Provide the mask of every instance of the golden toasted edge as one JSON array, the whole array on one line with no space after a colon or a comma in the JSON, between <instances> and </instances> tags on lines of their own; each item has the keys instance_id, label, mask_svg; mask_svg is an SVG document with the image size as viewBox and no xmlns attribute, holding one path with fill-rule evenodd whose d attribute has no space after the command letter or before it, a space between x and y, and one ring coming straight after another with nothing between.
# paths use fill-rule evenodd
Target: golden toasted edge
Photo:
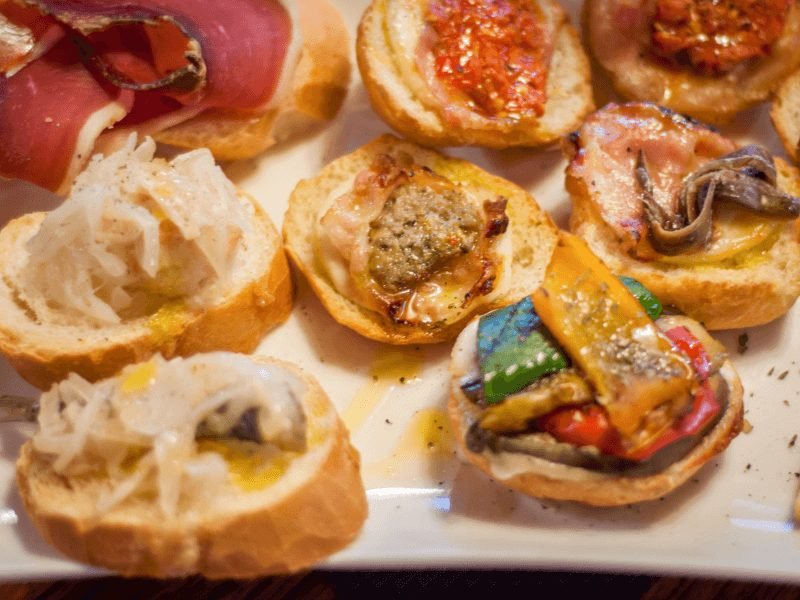
<instances>
[{"instance_id":1,"label":"golden toasted edge","mask_svg":"<svg viewBox=\"0 0 800 600\"><path fill-rule=\"evenodd\" d=\"M97 520L88 515L77 518L47 496L49 486L58 486L58 498L81 493L80 488L50 471L48 461L36 453L29 441L23 446L17 464L17 486L28 514L43 538L67 556L78 561L111 569L126 576L173 577L198 573L210 578L246 578L295 572L308 567L346 546L358 535L367 516L367 501L359 470L360 459L337 415L327 436L330 440L327 451L301 484L278 501L253 510L228 511L223 515L210 514L194 525L179 519L154 523L135 514ZM296 367L282 361L258 357L259 362L277 364L300 376L308 387L304 400L308 415L335 412L334 407L316 380Z\"/></svg>"},{"instance_id":2,"label":"golden toasted edge","mask_svg":"<svg viewBox=\"0 0 800 600\"><path fill-rule=\"evenodd\" d=\"M770 111L770 117L785 150L790 159L797 163L800 156L798 146L800 142L800 69L787 78L778 90L774 98Z\"/></svg>"},{"instance_id":3,"label":"golden toasted edge","mask_svg":"<svg viewBox=\"0 0 800 600\"><path fill-rule=\"evenodd\" d=\"M541 124L542 120L504 132L486 129L459 128L444 122L435 111L421 104L410 107L398 99L384 82L384 73L388 71L397 75L385 38L382 10L388 0L373 0L363 15L358 28L356 47L357 64L373 108L383 120L398 132L420 144L436 146L457 145L474 145L492 148L527 147L543 147L551 144L579 125L585 116L594 109L589 59L581 44L579 35L566 17L556 33L554 56L550 66L557 65L548 75L548 79L559 83L548 82L548 90L552 92L545 107L546 116L559 109L558 104L579 99L579 109L566 114L558 121L558 125L549 129ZM580 84L565 87L562 82L568 80L567 69L573 77L576 71ZM425 119L436 123L433 128L422 121L423 113Z\"/></svg>"},{"instance_id":4,"label":"golden toasted edge","mask_svg":"<svg viewBox=\"0 0 800 600\"><path fill-rule=\"evenodd\" d=\"M60 339L53 339L51 345L31 344L25 339L23 330L4 320L0 320L0 350L22 377L39 389L46 389L74 371L91 382L111 376L126 365L143 361L158 353L168 358L215 350L226 350L245 353L253 352L268 330L288 319L293 301L293 286L288 265L277 230L255 200L249 197L263 229L270 237L263 242L273 248L266 269L255 279L250 281L215 305L203 309L187 310L163 333L148 332L117 337L109 336L103 343L65 348ZM38 228L47 213L31 213L9 223L0 233L0 255L9 256L14 252L16 239L34 227Z\"/></svg>"},{"instance_id":5,"label":"golden toasted edge","mask_svg":"<svg viewBox=\"0 0 800 600\"><path fill-rule=\"evenodd\" d=\"M436 343L453 339L474 314L487 311L507 303L507 298L523 294L538 285L555 244L556 229L548 215L541 210L532 196L511 182L489 174L478 167L464 160L446 157L434 151L416 146L390 135L384 135L353 152L332 162L313 178L299 182L291 195L283 226L286 251L294 264L306 278L325 308L336 321L370 339L396 345ZM323 270L316 256L314 236L315 224L331 190L369 166L376 155L385 152L394 152L400 148L425 163L437 160L460 166L494 187L503 189L508 199L507 212L509 216L514 258L511 267L511 279L514 283L508 294L467 313L462 319L442 327L430 329L392 324L382 316L361 306L339 293Z\"/></svg>"},{"instance_id":6,"label":"golden toasted edge","mask_svg":"<svg viewBox=\"0 0 800 600\"><path fill-rule=\"evenodd\" d=\"M469 415L475 410L461 390L459 381L463 373L452 373L448 411L453 428L463 457L493 479L506 486L533 497L576 501L596 506L616 506L657 499L679 487L712 458L723 451L741 430L743 419L743 389L738 375L732 363L727 359L720 370L728 386L729 397L727 409L716 425L689 454L657 474L644 477L627 477L619 475L596 473L585 469L559 464L533 457L527 457L531 469L505 478L493 467L491 451L487 449L480 453L471 452L466 446L465 438L472 420Z\"/></svg>"},{"instance_id":7,"label":"golden toasted edge","mask_svg":"<svg viewBox=\"0 0 800 600\"><path fill-rule=\"evenodd\" d=\"M765 270L763 264L730 268L712 266L696 269L677 266L662 270L630 257L619 249L612 231L605 223L594 205L589 191L583 180L567 173L566 186L572 202L572 210L569 223L571 231L586 241L592 250L614 271L637 279L649 289L666 305L672 306L701 323L709 330L717 330L762 325L782 316L792 307L800 293L800 220L787 223L768 255L770 271ZM781 186L786 191L796 195L800 193L800 171L776 156L775 160Z\"/></svg>"},{"instance_id":8,"label":"golden toasted edge","mask_svg":"<svg viewBox=\"0 0 800 600\"><path fill-rule=\"evenodd\" d=\"M631 70L627 67L618 70L615 65L604 64L597 57L591 33L591 25L595 11L607 11L603 0L586 0L582 6L581 17L583 36L594 62L609 79L616 93L626 99L657 102L677 112L717 125L729 123L739 112L766 100L788 75L800 68L800 54L795 51L796 45L800 39L800 7L793 3L787 22L786 30L779 40L780 46L779 56L762 59L761 65L741 71L742 75L731 77L706 77L672 69L642 58L639 72L646 78L643 82L630 80ZM682 92L664 96L663 91L671 83ZM614 43L604 38L598 43Z\"/></svg>"},{"instance_id":9,"label":"golden toasted edge","mask_svg":"<svg viewBox=\"0 0 800 600\"><path fill-rule=\"evenodd\" d=\"M303 48L292 79L292 87L289 96L279 107L271 109L262 115L248 116L222 110L208 110L188 121L153 135L157 141L183 148L208 147L218 160L238 160L253 157L274 144L294 136L316 124L333 119L345 99L350 78L349 35L341 15L329 0L298 0L299 24L303 37Z\"/></svg>"}]
</instances>

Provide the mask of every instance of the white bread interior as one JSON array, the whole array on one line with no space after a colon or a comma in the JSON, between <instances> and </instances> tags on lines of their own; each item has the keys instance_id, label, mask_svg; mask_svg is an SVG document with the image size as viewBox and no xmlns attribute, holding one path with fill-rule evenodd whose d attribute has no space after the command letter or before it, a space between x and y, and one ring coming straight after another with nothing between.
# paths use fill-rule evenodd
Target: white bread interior
<instances>
[{"instance_id":1,"label":"white bread interior","mask_svg":"<svg viewBox=\"0 0 800 600\"><path fill-rule=\"evenodd\" d=\"M349 36L341 15L329 0L297 0L299 27L304 41L298 64L284 66L294 69L290 91L286 99L277 106L260 115L245 115L223 110L209 110L185 122L152 135L158 142L189 149L208 147L218 160L237 160L253 157L273 145L334 117L344 101L350 79Z\"/></svg>"},{"instance_id":2,"label":"white bread interior","mask_svg":"<svg viewBox=\"0 0 800 600\"><path fill-rule=\"evenodd\" d=\"M287 318L291 309L293 289L287 261L282 248L280 236L266 214L252 198L240 192L239 197L253 215L252 230L244 239L240 262L232 273L232 283L223 295L204 307L181 307L113 325L98 327L62 325L38 321L19 297L16 282L28 256L25 245L37 232L47 213L31 213L9 222L0 234L0 350L23 377L38 388L45 389L74 371L91 382L111 376L125 365L142 361L159 352L165 357L184 356L209 350L253 351L268 330Z\"/></svg>"},{"instance_id":3,"label":"white bread interior","mask_svg":"<svg viewBox=\"0 0 800 600\"><path fill-rule=\"evenodd\" d=\"M508 487L534 497L576 501L597 506L618 506L660 498L681 485L714 456L723 451L741 430L743 417L743 387L733 364L727 359L719 370L728 387L728 406L721 418L692 451L657 474L637 477L595 471L557 463L533 456L507 452L493 452L487 448L480 453L472 452L466 447L465 436L479 415L481 409L465 396L461 388L461 379L468 374L459 369L464 362L462 358L454 359L458 355L476 355L475 344L477 325L470 325L456 341L452 354L451 369L451 383L448 410L462 456L494 480Z\"/></svg>"},{"instance_id":4,"label":"white bread interior","mask_svg":"<svg viewBox=\"0 0 800 600\"><path fill-rule=\"evenodd\" d=\"M451 158L385 134L356 151L331 162L314 178L301 181L291 194L283 228L287 252L299 270L303 273L329 313L340 323L371 339L393 344L435 343L452 339L475 312L467 311L461 319L434 329L395 324L376 312L364 308L338 291L330 279L316 254L315 225L331 194L353 180L357 173L369 168L377 154L407 153L419 165L427 166L440 175L477 191L478 195L492 198L500 194L508 199L506 210L509 220L507 235L511 235L513 253L509 283L491 302L479 306L480 313L500 306L533 290L541 281L556 239L556 227L527 192L507 180L491 175L467 161Z\"/></svg>"},{"instance_id":5,"label":"white bread interior","mask_svg":"<svg viewBox=\"0 0 800 600\"><path fill-rule=\"evenodd\" d=\"M109 487L108 480L96 474L70 478L54 473L49 458L36 452L29 441L23 446L17 465L17 485L28 513L43 537L67 556L75 560L107 568L127 576L178 577L198 573L210 578L241 578L293 572L310 566L354 540L367 516L367 502L359 471L359 455L349 442L349 436L328 397L316 381L296 367L280 361L259 357L260 362L275 364L296 374L307 386L301 402L317 438L302 455L292 460L284 475L264 490L244 491L232 483L218 488L213 506L200 511L192 509L191 498L184 498L177 518L166 519L152 498L132 496L97 519L95 507L99 496Z\"/></svg>"},{"instance_id":6,"label":"white bread interior","mask_svg":"<svg viewBox=\"0 0 800 600\"><path fill-rule=\"evenodd\" d=\"M554 50L548 74L546 90L547 98L544 115L535 120L521 120L517 125L499 128L490 125L457 127L443 120L442 113L446 107L431 104L416 96L404 80L398 67L388 38L386 22L387 6L400 0L374 0L365 12L359 25L356 49L358 65L373 108L388 124L403 135L421 144L434 145L475 145L496 148L504 148L516 146L537 147L548 145L578 126L584 116L594 109L591 86L589 61L581 45L578 35L559 6L553 0L544 0L538 3L549 15L559 21L554 40Z\"/></svg>"}]
</instances>

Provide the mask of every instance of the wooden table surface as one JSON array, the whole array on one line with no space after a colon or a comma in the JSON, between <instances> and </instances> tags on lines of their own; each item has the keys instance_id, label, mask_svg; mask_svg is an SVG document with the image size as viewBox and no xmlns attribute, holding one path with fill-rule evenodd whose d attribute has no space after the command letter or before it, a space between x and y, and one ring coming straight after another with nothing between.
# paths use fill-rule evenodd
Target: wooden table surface
<instances>
[{"instance_id":1,"label":"wooden table surface","mask_svg":"<svg viewBox=\"0 0 800 600\"><path fill-rule=\"evenodd\" d=\"M287 577L276 577L244 582L226 581L212 582L199 578L163 581L136 579L129 580L113 577L65 581L0 584L0 600L75 600L79 599L118 600L164 599L175 598L249 600L273 600L294 598L321 600L360 597L388 598L443 599L467 593L465 597L479 597L490 594L496 598L532 597L565 599L572 598L612 598L616 600L665 600L675 598L705 600L745 599L750 600L800 600L800 586L677 578L661 578L645 576L576 573L477 571L452 571L413 572L332 572L318 571Z\"/></svg>"}]
</instances>

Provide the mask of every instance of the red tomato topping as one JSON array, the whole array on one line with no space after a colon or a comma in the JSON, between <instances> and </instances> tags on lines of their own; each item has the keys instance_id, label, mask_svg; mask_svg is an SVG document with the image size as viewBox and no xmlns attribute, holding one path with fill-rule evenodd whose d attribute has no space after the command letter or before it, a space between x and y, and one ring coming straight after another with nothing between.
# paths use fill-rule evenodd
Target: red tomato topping
<instances>
[{"instance_id":1,"label":"red tomato topping","mask_svg":"<svg viewBox=\"0 0 800 600\"><path fill-rule=\"evenodd\" d=\"M546 98L546 81L551 49L542 16L536 4L530 0L433 0L429 6L428 22L439 37L433 49L437 77L448 86L465 94L470 101L470 108L488 116L519 118L528 114L543 115Z\"/></svg>"},{"instance_id":2,"label":"red tomato topping","mask_svg":"<svg viewBox=\"0 0 800 600\"><path fill-rule=\"evenodd\" d=\"M602 453L638 461L646 460L662 449L679 439L698 434L717 416L721 408L707 380L710 372L710 358L699 340L685 327L677 327L664 332L674 346L690 358L700 380L701 384L696 394L690 411L678 419L657 439L648 445L631 452L625 449L617 432L609 423L605 409L597 404L590 404L577 408L566 408L558 409L538 419L537 423L540 429L553 435L558 441L580 446L592 445L598 448Z\"/></svg>"},{"instance_id":3,"label":"red tomato topping","mask_svg":"<svg viewBox=\"0 0 800 600\"><path fill-rule=\"evenodd\" d=\"M769 46L780 36L790 5L790 0L657 0L656 11L652 27L652 49L656 55L677 60L683 54L692 66L702 73L717 74L726 72L745 60L769 55Z\"/></svg>"}]
</instances>

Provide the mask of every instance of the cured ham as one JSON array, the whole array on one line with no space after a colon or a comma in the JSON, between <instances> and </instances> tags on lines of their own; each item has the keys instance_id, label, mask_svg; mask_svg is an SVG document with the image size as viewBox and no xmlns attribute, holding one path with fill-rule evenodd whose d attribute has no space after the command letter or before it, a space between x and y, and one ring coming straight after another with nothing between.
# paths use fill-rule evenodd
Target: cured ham
<instances>
[{"instance_id":1,"label":"cured ham","mask_svg":"<svg viewBox=\"0 0 800 600\"><path fill-rule=\"evenodd\" d=\"M64 181L71 181L90 155L96 138L107 128L124 117L131 108L134 92L112 88L97 81L77 59L77 50L66 41L61 43L44 57L33 62L10 78L0 78L0 175L27 180L50 190L64 192Z\"/></svg>"},{"instance_id":2,"label":"cured ham","mask_svg":"<svg viewBox=\"0 0 800 600\"><path fill-rule=\"evenodd\" d=\"M0 52L6 39L12 49L0 55L0 73L34 57L37 36L51 35L54 27L67 35L62 43L23 68L0 77L0 130L5 146L0 151L0 176L25 179L52 190L65 192L77 166L86 162L98 136L110 125L141 127L149 133L189 118L207 109L222 109L247 114L260 114L273 103L295 34L291 15L279 0L232 0L220 11L212 3L198 4L180 0L142 0L121 4L95 0L26 0L27 8L3 9L8 6L0 1L0 14L10 26L0 29ZM36 9L37 19L31 19L31 9Z\"/></svg>"}]
</instances>

